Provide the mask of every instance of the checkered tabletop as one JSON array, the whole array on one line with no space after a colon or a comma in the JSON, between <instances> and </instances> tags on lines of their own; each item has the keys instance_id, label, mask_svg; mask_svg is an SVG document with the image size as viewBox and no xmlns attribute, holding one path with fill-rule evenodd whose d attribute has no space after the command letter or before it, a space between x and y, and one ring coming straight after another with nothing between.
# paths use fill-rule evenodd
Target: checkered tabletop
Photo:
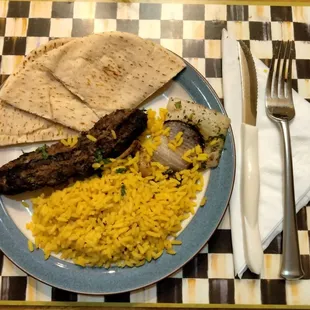
<instances>
[{"instance_id":1,"label":"checkered tabletop","mask_svg":"<svg viewBox=\"0 0 310 310\"><path fill-rule=\"evenodd\" d=\"M310 7L231 6L215 5L130 3L62 2L0 2L0 50L1 76L2 82L11 74L26 54L40 45L54 38L83 36L91 33L117 30L131 32L153 40L183 57L192 64L206 77L221 99L222 97L221 40L221 32L224 27L238 39L244 40L254 55L268 64L276 41L281 40L294 40L293 86L301 95L310 101ZM150 287L133 292L99 297L81 295L50 287L28 276L13 264L0 252L0 300L54 301L75 301L167 303L287 304L310 304L310 255L309 251L310 223L310 205L301 210L298 215L299 238L303 268L306 274L302 281L287 283L279 277L281 245L281 235L277 236L265 252L263 274L259 277L247 271L242 280L234 278L233 259L229 215L225 216L220 226L206 247L180 270L175 274Z\"/></svg>"}]
</instances>

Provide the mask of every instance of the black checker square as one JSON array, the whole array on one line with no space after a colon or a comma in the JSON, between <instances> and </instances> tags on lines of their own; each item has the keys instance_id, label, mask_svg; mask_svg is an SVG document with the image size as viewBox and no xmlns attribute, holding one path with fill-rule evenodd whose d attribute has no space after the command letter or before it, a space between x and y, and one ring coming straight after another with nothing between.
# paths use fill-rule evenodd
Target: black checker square
<instances>
[{"instance_id":1,"label":"black checker square","mask_svg":"<svg viewBox=\"0 0 310 310\"><path fill-rule=\"evenodd\" d=\"M261 299L263 304L278 304L276 305L286 304L286 297L285 280L279 280L271 279L273 280L267 279L262 279L261 282Z\"/></svg>"},{"instance_id":2,"label":"black checker square","mask_svg":"<svg viewBox=\"0 0 310 310\"><path fill-rule=\"evenodd\" d=\"M26 47L26 37L5 37L4 39L3 50L2 54L5 55L25 55Z\"/></svg>"},{"instance_id":3,"label":"black checker square","mask_svg":"<svg viewBox=\"0 0 310 310\"><path fill-rule=\"evenodd\" d=\"M294 22L294 40L297 41L310 41L310 36L309 25L306 23L304 23Z\"/></svg>"},{"instance_id":4,"label":"black checker square","mask_svg":"<svg viewBox=\"0 0 310 310\"><path fill-rule=\"evenodd\" d=\"M201 254L198 254L187 263L183 266L183 277L186 278L208 278L208 254L203 253L199 253Z\"/></svg>"},{"instance_id":5,"label":"black checker square","mask_svg":"<svg viewBox=\"0 0 310 310\"><path fill-rule=\"evenodd\" d=\"M51 20L47 18L29 18L27 34L27 36L32 37L49 37L50 27Z\"/></svg>"},{"instance_id":6,"label":"black checker square","mask_svg":"<svg viewBox=\"0 0 310 310\"><path fill-rule=\"evenodd\" d=\"M139 21L137 20L117 20L117 31L130 32L128 33L138 34L139 30Z\"/></svg>"},{"instance_id":7,"label":"black checker square","mask_svg":"<svg viewBox=\"0 0 310 310\"><path fill-rule=\"evenodd\" d=\"M249 14L248 10L248 6L242 5L227 5L227 21L247 21L248 19Z\"/></svg>"},{"instance_id":8,"label":"black checker square","mask_svg":"<svg viewBox=\"0 0 310 310\"><path fill-rule=\"evenodd\" d=\"M61 289L53 287L52 288L52 293L51 300L54 301L72 302L77 301L77 293L71 292Z\"/></svg>"},{"instance_id":9,"label":"black checker square","mask_svg":"<svg viewBox=\"0 0 310 310\"><path fill-rule=\"evenodd\" d=\"M204 58L205 53L204 51L205 49L204 44L204 40L196 40L184 39L183 42L183 57L188 58Z\"/></svg>"},{"instance_id":10,"label":"black checker square","mask_svg":"<svg viewBox=\"0 0 310 310\"><path fill-rule=\"evenodd\" d=\"M7 300L24 301L26 296L27 277L25 276L2 276L1 279L1 295L0 293L1 300Z\"/></svg>"},{"instance_id":11,"label":"black checker square","mask_svg":"<svg viewBox=\"0 0 310 310\"><path fill-rule=\"evenodd\" d=\"M234 279L209 279L209 302L212 304L234 304Z\"/></svg>"},{"instance_id":12,"label":"black checker square","mask_svg":"<svg viewBox=\"0 0 310 310\"><path fill-rule=\"evenodd\" d=\"M72 32L72 37L79 37L86 36L93 33L94 29L94 20L92 19L73 19Z\"/></svg>"},{"instance_id":13,"label":"black checker square","mask_svg":"<svg viewBox=\"0 0 310 310\"><path fill-rule=\"evenodd\" d=\"M272 41L273 51L274 54L278 52L279 47L282 41ZM296 57L295 44L292 40L291 49L291 56L294 60ZM284 53L281 53L280 57L283 58Z\"/></svg>"},{"instance_id":14,"label":"black checker square","mask_svg":"<svg viewBox=\"0 0 310 310\"><path fill-rule=\"evenodd\" d=\"M258 275L252 272L247 268L245 272L243 273L242 278L243 279L250 279L248 280L260 279L260 275ZM239 279L238 274L237 276L236 274L235 279Z\"/></svg>"},{"instance_id":15,"label":"black checker square","mask_svg":"<svg viewBox=\"0 0 310 310\"><path fill-rule=\"evenodd\" d=\"M130 292L126 292L124 293L116 294L106 295L105 298L105 302L121 302L125 303L130 302Z\"/></svg>"},{"instance_id":16,"label":"black checker square","mask_svg":"<svg viewBox=\"0 0 310 310\"><path fill-rule=\"evenodd\" d=\"M5 35L6 23L6 18L0 18L0 36L4 36Z\"/></svg>"},{"instance_id":17,"label":"black checker square","mask_svg":"<svg viewBox=\"0 0 310 310\"><path fill-rule=\"evenodd\" d=\"M211 253L233 253L232 248L232 246L231 231L227 229L217 229L210 239L208 243L208 252ZM218 66L222 66L219 62L221 60L217 60L218 62Z\"/></svg>"},{"instance_id":18,"label":"black checker square","mask_svg":"<svg viewBox=\"0 0 310 310\"><path fill-rule=\"evenodd\" d=\"M161 8L162 10L161 4L157 3L140 3L139 10L139 19L142 20L160 20L161 16Z\"/></svg>"},{"instance_id":19,"label":"black checker square","mask_svg":"<svg viewBox=\"0 0 310 310\"><path fill-rule=\"evenodd\" d=\"M159 36L163 39L182 39L183 35L183 23L182 21L172 20L162 20L161 23L161 36Z\"/></svg>"},{"instance_id":20,"label":"black checker square","mask_svg":"<svg viewBox=\"0 0 310 310\"><path fill-rule=\"evenodd\" d=\"M166 278L157 283L157 302L160 303L182 303L182 279L178 278Z\"/></svg>"},{"instance_id":21,"label":"black checker square","mask_svg":"<svg viewBox=\"0 0 310 310\"><path fill-rule=\"evenodd\" d=\"M272 39L271 32L271 23L269 22L257 22L251 21L249 22L250 36L250 40L254 40L265 41L270 40Z\"/></svg>"},{"instance_id":22,"label":"black checker square","mask_svg":"<svg viewBox=\"0 0 310 310\"><path fill-rule=\"evenodd\" d=\"M52 7L52 18L73 18L73 16L74 2L53 2Z\"/></svg>"},{"instance_id":23,"label":"black checker square","mask_svg":"<svg viewBox=\"0 0 310 310\"><path fill-rule=\"evenodd\" d=\"M292 7L288 6L272 6L270 7L271 13L271 21L276 21L280 22L287 21L292 21Z\"/></svg>"},{"instance_id":24,"label":"black checker square","mask_svg":"<svg viewBox=\"0 0 310 310\"><path fill-rule=\"evenodd\" d=\"M201 4L184 4L183 7L183 19L186 20L192 20L196 21L200 20L204 20L205 14L205 6Z\"/></svg>"},{"instance_id":25,"label":"black checker square","mask_svg":"<svg viewBox=\"0 0 310 310\"><path fill-rule=\"evenodd\" d=\"M24 17L29 17L30 5L30 1L9 1L8 4L8 8L7 17L19 18Z\"/></svg>"},{"instance_id":26,"label":"black checker square","mask_svg":"<svg viewBox=\"0 0 310 310\"><path fill-rule=\"evenodd\" d=\"M227 29L227 22L225 21L214 20L210 21L206 21L205 24L205 39L208 40L220 40L222 36L222 31L224 28Z\"/></svg>"},{"instance_id":27,"label":"black checker square","mask_svg":"<svg viewBox=\"0 0 310 310\"><path fill-rule=\"evenodd\" d=\"M310 59L296 59L296 63L297 77L300 79L309 79L310 77L310 70L309 72L310 66ZM302 211L302 215L300 216L306 216L306 208L302 208L299 213ZM304 210L304 211L301 210L305 209ZM298 215L297 216L298 218Z\"/></svg>"},{"instance_id":28,"label":"black checker square","mask_svg":"<svg viewBox=\"0 0 310 310\"><path fill-rule=\"evenodd\" d=\"M117 13L117 3L103 3L99 2L97 3L96 4L96 9L95 18L100 19L116 19Z\"/></svg>"},{"instance_id":29,"label":"black checker square","mask_svg":"<svg viewBox=\"0 0 310 310\"><path fill-rule=\"evenodd\" d=\"M264 251L265 254L281 254L282 252L282 243L283 233L280 233L271 241L269 245Z\"/></svg>"},{"instance_id":30,"label":"black checker square","mask_svg":"<svg viewBox=\"0 0 310 310\"><path fill-rule=\"evenodd\" d=\"M222 63L221 59L217 59L207 58L205 61L205 76L208 77L217 78L221 78L222 76ZM223 231L221 230L217 230L216 233L220 231Z\"/></svg>"},{"instance_id":31,"label":"black checker square","mask_svg":"<svg viewBox=\"0 0 310 310\"><path fill-rule=\"evenodd\" d=\"M301 231L306 231L308 230L307 219L307 212L306 208L302 208L297 214L296 218L297 222L297 229ZM308 60L306 66L305 66L307 70L306 76L301 78L309 79L310 69L310 60ZM296 59L296 66L297 68L297 63L298 61Z\"/></svg>"}]
</instances>

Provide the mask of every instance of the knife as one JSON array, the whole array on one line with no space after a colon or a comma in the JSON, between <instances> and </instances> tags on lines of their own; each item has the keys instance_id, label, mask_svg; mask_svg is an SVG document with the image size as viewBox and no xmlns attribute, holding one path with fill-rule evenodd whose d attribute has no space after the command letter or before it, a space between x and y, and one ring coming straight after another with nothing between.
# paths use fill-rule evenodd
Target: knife
<instances>
[{"instance_id":1,"label":"knife","mask_svg":"<svg viewBox=\"0 0 310 310\"><path fill-rule=\"evenodd\" d=\"M260 274L263 261L263 251L259 228L259 219L258 214L260 183L258 149L258 130L256 126L257 106L258 91L256 70L254 61L250 51L243 41L239 41L239 58L241 78L242 94L242 113L241 136L241 190L240 195L243 231L245 259L248 267L253 273Z\"/></svg>"}]
</instances>

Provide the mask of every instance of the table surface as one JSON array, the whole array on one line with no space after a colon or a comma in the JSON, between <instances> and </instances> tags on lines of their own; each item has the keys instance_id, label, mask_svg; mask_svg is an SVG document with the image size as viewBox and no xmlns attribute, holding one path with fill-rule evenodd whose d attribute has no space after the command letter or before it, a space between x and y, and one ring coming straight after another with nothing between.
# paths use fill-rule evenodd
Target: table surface
<instances>
[{"instance_id":1,"label":"table surface","mask_svg":"<svg viewBox=\"0 0 310 310\"><path fill-rule=\"evenodd\" d=\"M18 1L16 2L0 2L0 75L2 82L11 74L26 54L36 47L54 38L83 36L91 33L116 30L132 32L146 38L152 39L175 52L190 62L206 77L217 93L222 99L221 40L221 31L224 27L237 38L244 41L250 48L253 54L268 65L277 40L294 40L293 84L295 89L310 102L310 7L238 5L227 5L163 3L52 2L48 1L40 2ZM176 273L154 285L138 291L116 295L92 297L73 293L50 287L28 276L13 264L0 252L0 298L3 302L9 300L32 301L123 302L137 303L232 304L310 304L310 253L309 249L310 227L310 205L301 210L298 215L298 230L303 267L306 274L302 281L287 283L279 277L279 271L281 255L281 235L277 236L264 253L264 269L260 277L246 272L242 280L235 278L233 267L233 257L230 226L228 213L208 244L199 254Z\"/></svg>"}]
</instances>

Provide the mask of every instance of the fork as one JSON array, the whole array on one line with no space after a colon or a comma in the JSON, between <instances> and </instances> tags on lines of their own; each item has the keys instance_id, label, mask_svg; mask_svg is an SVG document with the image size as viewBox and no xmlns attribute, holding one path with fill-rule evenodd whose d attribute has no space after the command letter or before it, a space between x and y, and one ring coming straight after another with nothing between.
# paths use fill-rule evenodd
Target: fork
<instances>
[{"instance_id":1,"label":"fork","mask_svg":"<svg viewBox=\"0 0 310 310\"><path fill-rule=\"evenodd\" d=\"M272 59L267 81L266 94L266 112L269 118L279 125L283 140L284 162L284 210L283 233L283 247L282 262L280 272L281 277L288 280L301 279L304 274L301 263L297 230L296 217L295 196L294 191L293 168L289 124L295 115L295 111L293 102L292 81L292 57L291 53L292 45L291 41L286 42L281 42L278 51L277 57L274 55ZM281 60L282 50L284 55L281 69ZM276 62L277 62L276 69L274 72Z\"/></svg>"}]
</instances>

